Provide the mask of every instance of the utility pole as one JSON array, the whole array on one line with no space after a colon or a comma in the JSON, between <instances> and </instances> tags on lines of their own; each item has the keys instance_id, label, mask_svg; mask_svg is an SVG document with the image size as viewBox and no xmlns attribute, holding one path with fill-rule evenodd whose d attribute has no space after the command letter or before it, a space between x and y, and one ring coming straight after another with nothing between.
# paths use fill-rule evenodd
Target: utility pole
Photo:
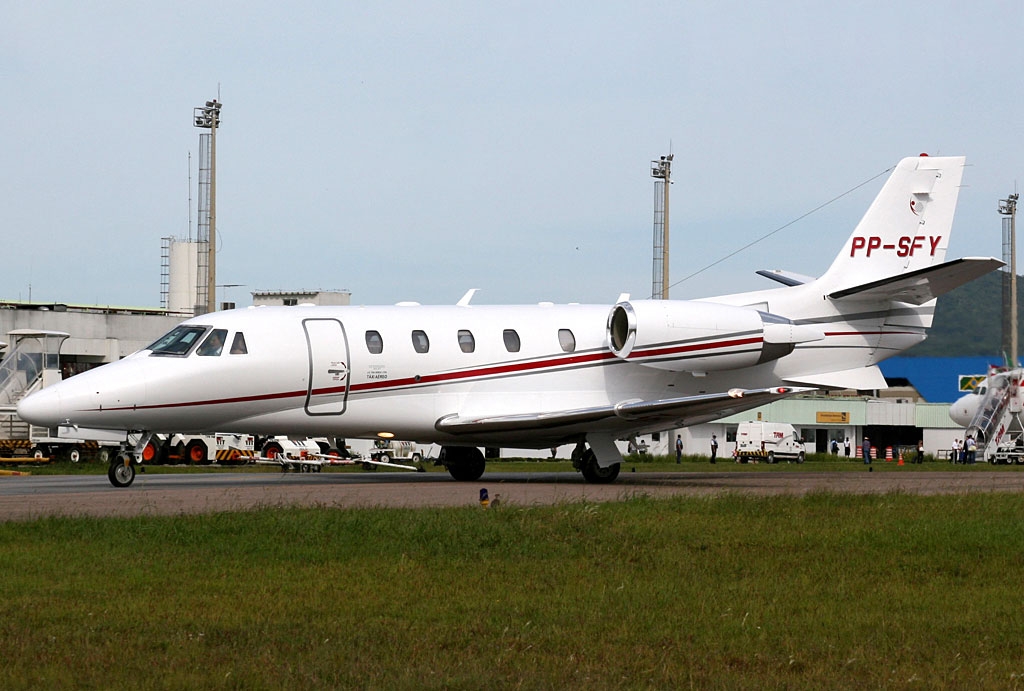
<instances>
[{"instance_id":1,"label":"utility pole","mask_svg":"<svg viewBox=\"0 0 1024 691\"><path fill-rule=\"evenodd\" d=\"M1015 222L1016 208L1019 195L1015 192L999 202L998 212L1003 216L1003 230L1004 260L1008 247L1009 259L1008 263L1009 271L1009 311L1008 320L1010 325L1008 342L1009 346L1009 367L1015 370L1018 366L1018 326L1017 303L1017 281L1015 235Z\"/></svg>"},{"instance_id":2,"label":"utility pole","mask_svg":"<svg viewBox=\"0 0 1024 691\"><path fill-rule=\"evenodd\" d=\"M217 310L216 299L216 132L220 123L220 110L222 105L218 100L206 101L205 106L194 108L194 126L210 130L209 192L208 207L208 233L205 239L208 243L206 267L206 312L213 312ZM202 185L203 160L200 160L200 184ZM201 193L200 198L201 206L203 201Z\"/></svg>"},{"instance_id":3,"label":"utility pole","mask_svg":"<svg viewBox=\"0 0 1024 691\"><path fill-rule=\"evenodd\" d=\"M675 154L670 154L652 162L651 175L655 180L654 215L654 236L653 245L654 249L652 291L652 299L669 299L669 187L671 183L671 164Z\"/></svg>"}]
</instances>

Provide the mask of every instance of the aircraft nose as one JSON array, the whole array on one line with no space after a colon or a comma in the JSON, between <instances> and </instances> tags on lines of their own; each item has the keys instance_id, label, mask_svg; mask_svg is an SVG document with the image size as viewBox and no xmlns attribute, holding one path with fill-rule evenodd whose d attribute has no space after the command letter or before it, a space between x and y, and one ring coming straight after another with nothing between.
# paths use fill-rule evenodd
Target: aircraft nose
<instances>
[{"instance_id":1,"label":"aircraft nose","mask_svg":"<svg viewBox=\"0 0 1024 691\"><path fill-rule=\"evenodd\" d=\"M32 394L20 401L17 405L17 413L19 417L33 425L44 427L57 427L62 420L62 412L60 392L54 389L44 389Z\"/></svg>"}]
</instances>

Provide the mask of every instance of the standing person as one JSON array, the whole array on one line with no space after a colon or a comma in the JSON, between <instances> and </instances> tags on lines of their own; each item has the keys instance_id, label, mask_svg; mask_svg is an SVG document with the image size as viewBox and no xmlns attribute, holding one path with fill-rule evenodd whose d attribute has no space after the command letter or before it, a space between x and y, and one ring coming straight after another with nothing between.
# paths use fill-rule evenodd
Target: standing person
<instances>
[{"instance_id":1,"label":"standing person","mask_svg":"<svg viewBox=\"0 0 1024 691\"><path fill-rule=\"evenodd\" d=\"M717 439L715 434L713 434L711 440L711 452L710 463L715 465L717 454L718 448L718 444Z\"/></svg>"},{"instance_id":2,"label":"standing person","mask_svg":"<svg viewBox=\"0 0 1024 691\"><path fill-rule=\"evenodd\" d=\"M849 438L850 437L846 437L844 441L844 448L845 455L848 459L851 454L851 442Z\"/></svg>"},{"instance_id":3,"label":"standing person","mask_svg":"<svg viewBox=\"0 0 1024 691\"><path fill-rule=\"evenodd\" d=\"M920 464L923 463L924 449L923 440L919 440L917 447L917 454L916 463Z\"/></svg>"},{"instance_id":4,"label":"standing person","mask_svg":"<svg viewBox=\"0 0 1024 691\"><path fill-rule=\"evenodd\" d=\"M863 458L864 464L871 464L871 446L869 438L866 435L863 440L862 448Z\"/></svg>"},{"instance_id":5,"label":"standing person","mask_svg":"<svg viewBox=\"0 0 1024 691\"><path fill-rule=\"evenodd\" d=\"M950 449L950 463L954 463L954 464L958 462L958 458L959 440L955 438Z\"/></svg>"},{"instance_id":6,"label":"standing person","mask_svg":"<svg viewBox=\"0 0 1024 691\"><path fill-rule=\"evenodd\" d=\"M833 439L831 442L831 452L833 456L838 455L838 453L839 447L837 439Z\"/></svg>"},{"instance_id":7,"label":"standing person","mask_svg":"<svg viewBox=\"0 0 1024 691\"><path fill-rule=\"evenodd\" d=\"M679 464L681 463L681 457L683 449L683 443L681 439L681 435L677 434L677 438L675 442L676 458L676 463Z\"/></svg>"},{"instance_id":8,"label":"standing person","mask_svg":"<svg viewBox=\"0 0 1024 691\"><path fill-rule=\"evenodd\" d=\"M973 435L969 435L966 440L966 451L965 464L974 464L976 460L976 442Z\"/></svg>"}]
</instances>

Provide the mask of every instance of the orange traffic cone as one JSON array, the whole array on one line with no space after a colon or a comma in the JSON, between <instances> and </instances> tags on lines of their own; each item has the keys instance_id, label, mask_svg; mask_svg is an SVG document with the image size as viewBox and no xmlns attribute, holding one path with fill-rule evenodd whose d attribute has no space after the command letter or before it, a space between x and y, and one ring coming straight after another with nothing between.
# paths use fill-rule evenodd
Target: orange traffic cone
<instances>
[{"instance_id":1,"label":"orange traffic cone","mask_svg":"<svg viewBox=\"0 0 1024 691\"><path fill-rule=\"evenodd\" d=\"M902 466L905 465L904 462L903 454L902 453L902 449L899 450L898 461L898 466Z\"/></svg>"}]
</instances>

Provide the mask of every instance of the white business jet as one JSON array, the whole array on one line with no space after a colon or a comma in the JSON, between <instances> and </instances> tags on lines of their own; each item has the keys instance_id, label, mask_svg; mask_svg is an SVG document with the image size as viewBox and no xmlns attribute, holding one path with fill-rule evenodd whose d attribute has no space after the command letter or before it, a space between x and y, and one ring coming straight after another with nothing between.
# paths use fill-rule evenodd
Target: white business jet
<instances>
[{"instance_id":1,"label":"white business jet","mask_svg":"<svg viewBox=\"0 0 1024 691\"><path fill-rule=\"evenodd\" d=\"M115 486L127 486L135 478L134 464L152 433L199 433L227 430L243 433L401 439L442 445L439 460L456 480L477 480L485 470L481 447L547 448L576 443L575 464L588 482L607 483L617 478L622 458L614 441L633 435L710 421L813 388L880 389L886 385L876 363L923 340L932 321L936 297L1001 265L993 258L945 259L965 158L921 156L901 161L826 273L816 280L783 271L760 272L784 287L693 301L620 299L615 305L472 306L472 290L456 305L258 307L207 314L186 321L142 351L37 392L17 405L20 417L38 426L72 425L142 432L138 443L112 463L109 475Z\"/></svg>"}]
</instances>

